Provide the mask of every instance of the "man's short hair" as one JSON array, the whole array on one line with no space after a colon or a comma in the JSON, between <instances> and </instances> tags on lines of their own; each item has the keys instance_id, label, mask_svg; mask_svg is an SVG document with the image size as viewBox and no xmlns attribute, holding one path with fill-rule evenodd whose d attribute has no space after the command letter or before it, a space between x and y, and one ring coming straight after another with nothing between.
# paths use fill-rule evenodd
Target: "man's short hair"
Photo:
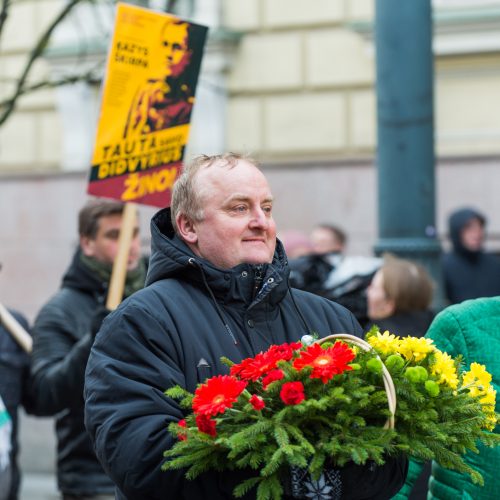
<instances>
[{"instance_id":1,"label":"man's short hair","mask_svg":"<svg viewBox=\"0 0 500 500\"><path fill-rule=\"evenodd\" d=\"M78 227L79 235L93 239L96 237L99 226L99 220L101 217L120 214L123 214L125 203L109 199L92 199L85 204L79 212L78 219Z\"/></svg>"},{"instance_id":2,"label":"man's short hair","mask_svg":"<svg viewBox=\"0 0 500 500\"><path fill-rule=\"evenodd\" d=\"M331 224L323 223L318 225L315 227L320 228L329 231L333 237L336 241L338 243L342 246L346 246L345 245L347 241L347 236L345 232L339 227Z\"/></svg>"},{"instance_id":3,"label":"man's short hair","mask_svg":"<svg viewBox=\"0 0 500 500\"><path fill-rule=\"evenodd\" d=\"M197 186L195 180L197 175L202 168L208 168L216 164L230 169L236 166L237 162L243 160L248 162L259 168L259 164L253 159L249 157L235 153L226 153L217 155L201 155L196 157L185 166L183 172L175 182L172 193L171 210L171 220L175 231L178 235L178 229L176 221L178 214L183 214L193 221L199 221L203 220L204 215L202 203L201 189Z\"/></svg>"}]
</instances>

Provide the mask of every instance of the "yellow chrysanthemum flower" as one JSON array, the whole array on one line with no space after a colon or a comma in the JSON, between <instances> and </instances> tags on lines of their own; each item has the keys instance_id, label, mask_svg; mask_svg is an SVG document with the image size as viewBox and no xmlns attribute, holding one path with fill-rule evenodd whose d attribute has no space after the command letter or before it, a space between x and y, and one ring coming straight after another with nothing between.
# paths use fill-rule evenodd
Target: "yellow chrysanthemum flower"
<instances>
[{"instance_id":1,"label":"yellow chrysanthemum flower","mask_svg":"<svg viewBox=\"0 0 500 500\"><path fill-rule=\"evenodd\" d=\"M433 352L435 348L431 339L411 337L409 336L400 340L399 345L399 352L408 360L414 359L417 363L418 362L426 358L428 353Z\"/></svg>"},{"instance_id":2,"label":"yellow chrysanthemum flower","mask_svg":"<svg viewBox=\"0 0 500 500\"><path fill-rule=\"evenodd\" d=\"M383 334L379 333L373 335L368 338L368 342L372 347L378 351L383 354L392 354L398 352L400 338L392 334L387 330Z\"/></svg>"},{"instance_id":3,"label":"yellow chrysanthemum flower","mask_svg":"<svg viewBox=\"0 0 500 500\"><path fill-rule=\"evenodd\" d=\"M482 387L484 391L490 385L492 378L490 373L486 371L485 365L473 362L470 367L470 371L464 373L463 380L463 385L467 385L474 384L480 388Z\"/></svg>"},{"instance_id":4,"label":"yellow chrysanthemum flower","mask_svg":"<svg viewBox=\"0 0 500 500\"><path fill-rule=\"evenodd\" d=\"M493 410L495 408L496 400L496 392L491 385L489 385L480 400L481 404L491 406Z\"/></svg>"},{"instance_id":5,"label":"yellow chrysanthemum flower","mask_svg":"<svg viewBox=\"0 0 500 500\"><path fill-rule=\"evenodd\" d=\"M447 385L453 389L456 389L458 385L458 376L454 361L449 355L438 350L436 350L434 354L435 354L435 359L434 363L431 367L431 373L439 377L438 383Z\"/></svg>"}]
</instances>

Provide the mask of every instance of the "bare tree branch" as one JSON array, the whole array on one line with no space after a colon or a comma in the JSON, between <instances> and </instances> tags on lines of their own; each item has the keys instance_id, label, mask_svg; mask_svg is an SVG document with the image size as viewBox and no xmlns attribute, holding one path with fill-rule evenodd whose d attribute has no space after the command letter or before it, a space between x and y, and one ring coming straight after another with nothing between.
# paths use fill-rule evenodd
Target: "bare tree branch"
<instances>
[{"instance_id":1,"label":"bare tree branch","mask_svg":"<svg viewBox=\"0 0 500 500\"><path fill-rule=\"evenodd\" d=\"M38 57L40 57L45 49L54 30L58 25L71 11L74 7L86 0L70 0L64 7L52 22L45 32L40 37L36 45L31 53L27 63L17 83L16 89L15 89L11 98L3 102L0 108L0 126L4 125L3 124L14 110L17 100L24 92L25 83L29 73L34 63ZM3 0L5 5L8 4L8 0Z\"/></svg>"},{"instance_id":2,"label":"bare tree branch","mask_svg":"<svg viewBox=\"0 0 500 500\"><path fill-rule=\"evenodd\" d=\"M20 92L19 97L29 93L43 89L54 88L69 84L76 83L82 81L91 84L98 84L101 80L101 75L93 69L86 72L69 75L53 80L45 80L29 85L24 86ZM11 99L0 101L0 107L7 105Z\"/></svg>"},{"instance_id":3,"label":"bare tree branch","mask_svg":"<svg viewBox=\"0 0 500 500\"><path fill-rule=\"evenodd\" d=\"M8 16L8 10L11 3L11 1L9 0L2 0L2 2L0 12L0 39L3 29L3 27Z\"/></svg>"}]
</instances>

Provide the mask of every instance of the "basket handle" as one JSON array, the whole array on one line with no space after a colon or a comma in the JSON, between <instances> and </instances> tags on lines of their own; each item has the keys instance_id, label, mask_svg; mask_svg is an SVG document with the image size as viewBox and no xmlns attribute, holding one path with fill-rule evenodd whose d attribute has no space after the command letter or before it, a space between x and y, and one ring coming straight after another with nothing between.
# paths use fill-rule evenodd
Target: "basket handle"
<instances>
[{"instance_id":1,"label":"basket handle","mask_svg":"<svg viewBox=\"0 0 500 500\"><path fill-rule=\"evenodd\" d=\"M384 387L387 395L389 409L391 414L384 426L384 428L394 429L395 423L395 416L397 402L395 386L391 376L386 366L382 362L382 370ZM361 348L365 351L373 350L372 346L364 340L350 334L342 333L337 334L333 334L316 341L319 344L333 340L342 340ZM377 357L380 361L380 358L377 354Z\"/></svg>"}]
</instances>

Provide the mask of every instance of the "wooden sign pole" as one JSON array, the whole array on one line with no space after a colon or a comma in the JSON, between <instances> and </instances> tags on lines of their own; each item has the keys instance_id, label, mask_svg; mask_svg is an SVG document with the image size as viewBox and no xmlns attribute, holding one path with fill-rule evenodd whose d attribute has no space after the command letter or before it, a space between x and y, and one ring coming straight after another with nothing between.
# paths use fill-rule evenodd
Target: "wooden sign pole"
<instances>
[{"instance_id":1,"label":"wooden sign pole","mask_svg":"<svg viewBox=\"0 0 500 500\"><path fill-rule=\"evenodd\" d=\"M32 350L32 339L29 334L7 309L7 308L0 303L0 321L1 323L13 337L22 348L29 354Z\"/></svg>"},{"instance_id":2,"label":"wooden sign pole","mask_svg":"<svg viewBox=\"0 0 500 500\"><path fill-rule=\"evenodd\" d=\"M122 217L122 222L119 239L119 247L117 255L114 261L107 299L106 306L109 310L115 310L122 300L127 269L127 265L135 224L137 217L137 206L133 203L126 203L124 209Z\"/></svg>"}]
</instances>

